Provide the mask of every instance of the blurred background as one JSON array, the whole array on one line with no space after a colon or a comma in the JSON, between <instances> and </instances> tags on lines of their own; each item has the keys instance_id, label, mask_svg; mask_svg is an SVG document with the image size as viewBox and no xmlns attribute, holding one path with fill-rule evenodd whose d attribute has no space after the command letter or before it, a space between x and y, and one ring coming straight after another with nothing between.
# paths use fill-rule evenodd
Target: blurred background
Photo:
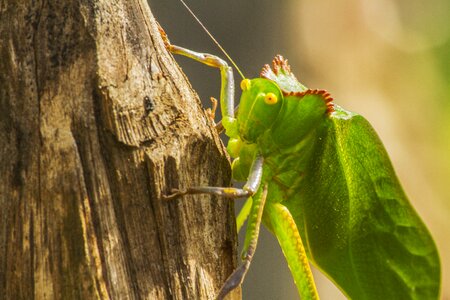
<instances>
[{"instance_id":1,"label":"blurred background","mask_svg":"<svg viewBox=\"0 0 450 300\"><path fill-rule=\"evenodd\" d=\"M450 0L421 1L379 0L307 1L289 0L282 1L262 0L190 0L188 4L233 58L247 77L257 77L263 65L270 62L275 54L281 54L289 59L293 72L302 83L311 88L323 88L328 90L338 104L367 118L379 134L390 156L402 184L412 203L430 230L437 244L441 256L443 277L442 299L450 299ZM297 292L275 238L263 228L254 260L243 286L243 299L298 299ZM178 0L149 0L152 11L167 33L173 43L194 50L224 56L194 21ZM209 96L219 98L220 78L218 71L182 57L176 57L206 107L210 107ZM322 299L346 299L328 280L316 272L317 285ZM235 72L237 84L241 80Z\"/></svg>"}]
</instances>

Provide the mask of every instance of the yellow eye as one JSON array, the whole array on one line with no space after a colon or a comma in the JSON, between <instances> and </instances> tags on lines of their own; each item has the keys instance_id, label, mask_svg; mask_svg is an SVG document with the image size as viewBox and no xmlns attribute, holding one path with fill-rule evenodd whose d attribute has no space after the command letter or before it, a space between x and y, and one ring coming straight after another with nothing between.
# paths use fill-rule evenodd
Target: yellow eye
<instances>
[{"instance_id":1,"label":"yellow eye","mask_svg":"<svg viewBox=\"0 0 450 300\"><path fill-rule=\"evenodd\" d=\"M243 91L245 91L249 89L250 89L251 85L251 81L248 79L244 79L243 81L242 79L240 86Z\"/></svg>"},{"instance_id":2,"label":"yellow eye","mask_svg":"<svg viewBox=\"0 0 450 300\"><path fill-rule=\"evenodd\" d=\"M265 103L271 105L276 104L278 100L276 95L273 93L267 93L265 96L265 100L264 98Z\"/></svg>"}]
</instances>

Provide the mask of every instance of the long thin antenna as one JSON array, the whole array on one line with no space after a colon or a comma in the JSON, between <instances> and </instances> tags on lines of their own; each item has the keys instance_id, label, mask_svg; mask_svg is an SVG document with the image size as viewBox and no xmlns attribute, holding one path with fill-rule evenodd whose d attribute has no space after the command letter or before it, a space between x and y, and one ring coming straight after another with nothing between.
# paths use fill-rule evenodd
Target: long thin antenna
<instances>
[{"instance_id":1,"label":"long thin antenna","mask_svg":"<svg viewBox=\"0 0 450 300\"><path fill-rule=\"evenodd\" d=\"M209 31L206 27L199 19L195 14L185 2L184 0L180 0L180 1L185 7L188 11L213 41L218 47L225 55L233 65L236 69L242 78L245 79L245 77L234 61L225 50L214 37Z\"/></svg>"}]
</instances>

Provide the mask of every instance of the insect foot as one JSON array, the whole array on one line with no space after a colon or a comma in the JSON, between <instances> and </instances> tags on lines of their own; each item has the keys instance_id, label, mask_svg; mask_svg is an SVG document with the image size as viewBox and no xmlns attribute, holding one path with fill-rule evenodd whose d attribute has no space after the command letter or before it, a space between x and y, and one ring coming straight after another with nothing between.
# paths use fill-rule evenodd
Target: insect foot
<instances>
[{"instance_id":1,"label":"insect foot","mask_svg":"<svg viewBox=\"0 0 450 300\"><path fill-rule=\"evenodd\" d=\"M187 194L187 191L183 190L173 189L171 190L171 194L167 195L163 195L162 198L163 200L168 201L172 200L185 195Z\"/></svg>"},{"instance_id":2,"label":"insect foot","mask_svg":"<svg viewBox=\"0 0 450 300\"><path fill-rule=\"evenodd\" d=\"M213 123L215 126L215 115L218 104L218 100L216 98L212 97L210 97L210 101L212 102L212 108L210 108L206 109L207 114L210 119Z\"/></svg>"},{"instance_id":3,"label":"insect foot","mask_svg":"<svg viewBox=\"0 0 450 300\"><path fill-rule=\"evenodd\" d=\"M167 35L164 30L160 25L161 24L157 23L158 29L165 46L169 51L172 49L172 45L171 45Z\"/></svg>"}]
</instances>

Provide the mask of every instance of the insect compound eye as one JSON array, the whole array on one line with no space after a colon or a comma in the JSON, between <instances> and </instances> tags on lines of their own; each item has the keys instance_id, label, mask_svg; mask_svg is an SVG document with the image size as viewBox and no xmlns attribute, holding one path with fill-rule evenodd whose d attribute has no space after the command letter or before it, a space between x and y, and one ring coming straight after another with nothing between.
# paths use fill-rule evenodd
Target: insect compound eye
<instances>
[{"instance_id":1,"label":"insect compound eye","mask_svg":"<svg viewBox=\"0 0 450 300\"><path fill-rule=\"evenodd\" d=\"M264 100L266 104L271 105L276 104L278 100L277 96L273 93L267 93L265 96Z\"/></svg>"},{"instance_id":2,"label":"insect compound eye","mask_svg":"<svg viewBox=\"0 0 450 300\"><path fill-rule=\"evenodd\" d=\"M240 86L243 91L249 90L251 86L251 81L248 79L244 79L243 81L242 79Z\"/></svg>"}]
</instances>

